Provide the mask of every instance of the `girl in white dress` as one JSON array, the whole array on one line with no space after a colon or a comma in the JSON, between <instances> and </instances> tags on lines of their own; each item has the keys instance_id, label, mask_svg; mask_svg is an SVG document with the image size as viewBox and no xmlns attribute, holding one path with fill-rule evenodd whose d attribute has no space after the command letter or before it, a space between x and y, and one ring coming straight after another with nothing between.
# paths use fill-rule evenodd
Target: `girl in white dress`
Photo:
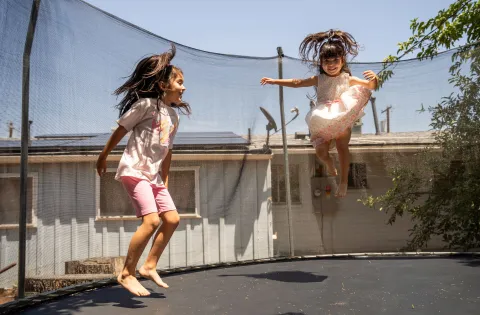
<instances>
[{"instance_id":1,"label":"girl in white dress","mask_svg":"<svg viewBox=\"0 0 480 315\"><path fill-rule=\"evenodd\" d=\"M370 70L363 72L365 80L352 76L346 61L347 55L356 56L358 46L351 34L341 31L328 30L330 31L307 35L300 45L300 54L303 61L307 63L313 62L314 66L318 68L319 74L305 79L274 79L265 77L261 79L261 85L272 84L295 88L316 86L317 101L315 106L309 111L305 118L310 131L312 144L315 148L317 157L325 164L329 176L337 176L337 171L328 150L336 146L340 164L340 183L336 193L336 197L344 197L347 191L348 183L348 174L350 159L348 146L351 135L351 129L356 120L364 115L364 109L371 95L371 90L376 89L378 82L376 74Z\"/></svg>"}]
</instances>

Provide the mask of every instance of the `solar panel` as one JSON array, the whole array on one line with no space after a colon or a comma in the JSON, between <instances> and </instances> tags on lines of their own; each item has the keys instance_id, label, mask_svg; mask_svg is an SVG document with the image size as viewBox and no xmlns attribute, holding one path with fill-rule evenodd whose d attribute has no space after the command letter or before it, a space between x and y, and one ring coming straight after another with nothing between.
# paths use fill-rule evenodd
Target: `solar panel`
<instances>
[{"instance_id":1,"label":"solar panel","mask_svg":"<svg viewBox=\"0 0 480 315\"><path fill-rule=\"evenodd\" d=\"M101 133L77 133L75 134L51 134L39 135L34 138L36 138L40 139L51 138L70 138L89 137L95 137L103 134Z\"/></svg>"},{"instance_id":2,"label":"solar panel","mask_svg":"<svg viewBox=\"0 0 480 315\"><path fill-rule=\"evenodd\" d=\"M83 147L102 148L106 143L112 133L104 133L88 134L55 134L39 136L40 140L31 140L30 148L53 148L57 149L77 147ZM242 137L231 132L179 132L175 138L174 145L183 146L196 146L200 147L205 146L227 146L249 145L248 141ZM0 140L0 149L20 149L21 145L21 141L17 140ZM128 137L124 137L118 145L122 146L127 145ZM85 139L75 139L80 137L85 137ZM62 139L54 139L56 138L64 138Z\"/></svg>"}]
</instances>

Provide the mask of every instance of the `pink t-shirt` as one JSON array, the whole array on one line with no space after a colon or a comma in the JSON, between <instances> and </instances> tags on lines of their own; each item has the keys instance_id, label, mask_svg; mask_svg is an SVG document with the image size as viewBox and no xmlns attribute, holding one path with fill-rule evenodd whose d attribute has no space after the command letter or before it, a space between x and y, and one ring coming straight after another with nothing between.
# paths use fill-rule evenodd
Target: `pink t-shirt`
<instances>
[{"instance_id":1,"label":"pink t-shirt","mask_svg":"<svg viewBox=\"0 0 480 315\"><path fill-rule=\"evenodd\" d=\"M177 131L179 123L179 117L176 111L172 107L165 105L162 101L151 98L143 98L134 103L129 111L120 117L117 121L118 124L124 127L127 131L132 132L129 139L119 164L115 178L117 181L123 176L129 176L148 180L154 184L162 184L163 182L159 172L162 163L169 151L173 146L173 141Z\"/></svg>"}]
</instances>

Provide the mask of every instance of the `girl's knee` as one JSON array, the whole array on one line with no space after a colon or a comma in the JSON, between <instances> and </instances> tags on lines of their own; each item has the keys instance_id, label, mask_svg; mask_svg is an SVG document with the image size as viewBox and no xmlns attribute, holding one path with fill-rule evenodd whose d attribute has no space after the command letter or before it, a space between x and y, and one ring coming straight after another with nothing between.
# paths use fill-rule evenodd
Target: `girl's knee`
<instances>
[{"instance_id":1,"label":"girl's knee","mask_svg":"<svg viewBox=\"0 0 480 315\"><path fill-rule=\"evenodd\" d=\"M343 151L348 152L349 148L349 146L350 138L348 137L346 138L340 138L336 140L336 143L337 151Z\"/></svg>"},{"instance_id":2,"label":"girl's knee","mask_svg":"<svg viewBox=\"0 0 480 315\"><path fill-rule=\"evenodd\" d=\"M347 142L346 144L342 144L338 145L337 143L337 152L342 153L349 153L349 145Z\"/></svg>"},{"instance_id":3,"label":"girl's knee","mask_svg":"<svg viewBox=\"0 0 480 315\"><path fill-rule=\"evenodd\" d=\"M160 225L160 219L157 213L152 213L150 214L145 216L144 215L142 224L149 228L153 230L157 229Z\"/></svg>"},{"instance_id":4,"label":"girl's knee","mask_svg":"<svg viewBox=\"0 0 480 315\"><path fill-rule=\"evenodd\" d=\"M337 148L339 146L343 147L348 145L351 139L351 129L349 129L346 131L341 135L337 138L336 139Z\"/></svg>"},{"instance_id":5,"label":"girl's knee","mask_svg":"<svg viewBox=\"0 0 480 315\"><path fill-rule=\"evenodd\" d=\"M179 215L177 211L168 211L163 215L162 219L165 224L176 227L179 225L180 219Z\"/></svg>"}]
</instances>

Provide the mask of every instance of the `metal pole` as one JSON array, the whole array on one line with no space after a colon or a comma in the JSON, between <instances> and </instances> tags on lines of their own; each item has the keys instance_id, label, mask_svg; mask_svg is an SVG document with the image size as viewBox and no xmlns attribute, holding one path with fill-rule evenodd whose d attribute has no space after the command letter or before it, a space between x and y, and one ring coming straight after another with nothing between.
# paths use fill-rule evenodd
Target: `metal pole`
<instances>
[{"instance_id":1,"label":"metal pole","mask_svg":"<svg viewBox=\"0 0 480 315\"><path fill-rule=\"evenodd\" d=\"M27 214L28 165L29 127L29 92L30 70L30 59L31 51L40 4L40 0L34 0L32 6L30 20L25 43L23 58L22 96L22 116L21 139L21 160L20 197L19 241L19 256L18 279L18 298L24 298L25 294L25 282L26 260L26 236Z\"/></svg>"},{"instance_id":2,"label":"metal pole","mask_svg":"<svg viewBox=\"0 0 480 315\"><path fill-rule=\"evenodd\" d=\"M388 108L387 111L387 133L390 133L390 108Z\"/></svg>"},{"instance_id":3,"label":"metal pole","mask_svg":"<svg viewBox=\"0 0 480 315\"><path fill-rule=\"evenodd\" d=\"M381 112L384 113L386 112L387 120L387 133L390 133L390 109L393 107L388 105L386 109Z\"/></svg>"},{"instance_id":4,"label":"metal pole","mask_svg":"<svg viewBox=\"0 0 480 315\"><path fill-rule=\"evenodd\" d=\"M17 265L15 264L17 263L13 263L9 265L4 268L3 267L0 271L0 275L1 274L7 271Z\"/></svg>"},{"instance_id":5,"label":"metal pole","mask_svg":"<svg viewBox=\"0 0 480 315\"><path fill-rule=\"evenodd\" d=\"M289 172L288 148L285 119L284 108L283 87L279 85L279 95L280 109L282 129L283 149L284 157L284 171L286 191L287 212L287 216L289 228L289 238L290 256L294 256L293 226L292 218L291 201L290 177ZM278 75L279 79L283 79L283 51L282 47L277 47L278 59Z\"/></svg>"},{"instance_id":6,"label":"metal pole","mask_svg":"<svg viewBox=\"0 0 480 315\"><path fill-rule=\"evenodd\" d=\"M371 95L370 99L372 106L373 115L375 127L376 133L375 133L376 135L380 135L379 125L378 121L376 105L376 97L372 96Z\"/></svg>"},{"instance_id":7,"label":"metal pole","mask_svg":"<svg viewBox=\"0 0 480 315\"><path fill-rule=\"evenodd\" d=\"M14 126L12 121L10 121L9 124L9 138L12 138L13 136L13 134Z\"/></svg>"}]
</instances>

